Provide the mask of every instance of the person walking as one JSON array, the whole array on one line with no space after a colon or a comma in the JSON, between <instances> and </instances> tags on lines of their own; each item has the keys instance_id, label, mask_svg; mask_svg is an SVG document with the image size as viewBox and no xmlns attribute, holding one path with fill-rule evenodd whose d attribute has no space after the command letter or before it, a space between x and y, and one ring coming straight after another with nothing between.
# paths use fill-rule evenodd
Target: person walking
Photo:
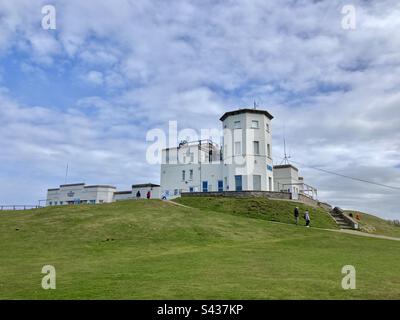
<instances>
[{"instance_id":1,"label":"person walking","mask_svg":"<svg viewBox=\"0 0 400 320\"><path fill-rule=\"evenodd\" d=\"M136 194L136 198L138 199L141 198L141 194L139 189Z\"/></svg>"},{"instance_id":2,"label":"person walking","mask_svg":"<svg viewBox=\"0 0 400 320\"><path fill-rule=\"evenodd\" d=\"M151 194L150 189L147 193L147 199L150 199L151 198Z\"/></svg>"},{"instance_id":3,"label":"person walking","mask_svg":"<svg viewBox=\"0 0 400 320\"><path fill-rule=\"evenodd\" d=\"M298 207L295 207L294 212L295 224L298 225L299 219L299 211Z\"/></svg>"},{"instance_id":4,"label":"person walking","mask_svg":"<svg viewBox=\"0 0 400 320\"><path fill-rule=\"evenodd\" d=\"M306 210L304 216L305 221L306 219L306 227L310 227L310 218L308 210Z\"/></svg>"}]
</instances>

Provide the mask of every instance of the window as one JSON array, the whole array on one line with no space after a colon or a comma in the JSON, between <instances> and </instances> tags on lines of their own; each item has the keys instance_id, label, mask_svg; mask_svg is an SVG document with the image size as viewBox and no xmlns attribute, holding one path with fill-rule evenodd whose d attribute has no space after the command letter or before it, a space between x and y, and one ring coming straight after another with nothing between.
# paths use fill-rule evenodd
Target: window
<instances>
[{"instance_id":1,"label":"window","mask_svg":"<svg viewBox=\"0 0 400 320\"><path fill-rule=\"evenodd\" d=\"M54 204L57 205L57 201L55 201Z\"/></svg>"},{"instance_id":2,"label":"window","mask_svg":"<svg viewBox=\"0 0 400 320\"><path fill-rule=\"evenodd\" d=\"M260 191L261 189L261 175L253 175L253 190L256 191Z\"/></svg>"},{"instance_id":3,"label":"window","mask_svg":"<svg viewBox=\"0 0 400 320\"><path fill-rule=\"evenodd\" d=\"M183 170L182 173L182 179L184 182L186 177L185 176L185 170Z\"/></svg>"},{"instance_id":4,"label":"window","mask_svg":"<svg viewBox=\"0 0 400 320\"><path fill-rule=\"evenodd\" d=\"M178 189L174 189L174 194L175 196L179 194L179 190Z\"/></svg>"},{"instance_id":5,"label":"window","mask_svg":"<svg viewBox=\"0 0 400 320\"><path fill-rule=\"evenodd\" d=\"M193 170L192 168L189 172L189 179L192 180L193 180Z\"/></svg>"},{"instance_id":6,"label":"window","mask_svg":"<svg viewBox=\"0 0 400 320\"><path fill-rule=\"evenodd\" d=\"M266 125L266 131L269 132L270 130L268 122Z\"/></svg>"},{"instance_id":7,"label":"window","mask_svg":"<svg viewBox=\"0 0 400 320\"><path fill-rule=\"evenodd\" d=\"M259 141L253 141L253 149L254 155L258 155L260 154L259 145Z\"/></svg>"},{"instance_id":8,"label":"window","mask_svg":"<svg viewBox=\"0 0 400 320\"><path fill-rule=\"evenodd\" d=\"M103 200L99 200L99 203L103 203L104 201Z\"/></svg>"},{"instance_id":9,"label":"window","mask_svg":"<svg viewBox=\"0 0 400 320\"><path fill-rule=\"evenodd\" d=\"M63 201L60 201L60 205L63 205Z\"/></svg>"},{"instance_id":10,"label":"window","mask_svg":"<svg viewBox=\"0 0 400 320\"><path fill-rule=\"evenodd\" d=\"M204 192L208 192L208 181L203 181L202 184L202 191Z\"/></svg>"},{"instance_id":11,"label":"window","mask_svg":"<svg viewBox=\"0 0 400 320\"><path fill-rule=\"evenodd\" d=\"M251 128L256 129L260 128L259 127L259 121L255 120L252 120L251 127Z\"/></svg>"},{"instance_id":12,"label":"window","mask_svg":"<svg viewBox=\"0 0 400 320\"><path fill-rule=\"evenodd\" d=\"M235 190L238 191L242 191L242 176L240 175L235 175Z\"/></svg>"},{"instance_id":13,"label":"window","mask_svg":"<svg viewBox=\"0 0 400 320\"><path fill-rule=\"evenodd\" d=\"M270 144L267 144L267 155L270 159L271 155L271 151Z\"/></svg>"},{"instance_id":14,"label":"window","mask_svg":"<svg viewBox=\"0 0 400 320\"><path fill-rule=\"evenodd\" d=\"M170 163L169 162L169 149L166 149L166 164Z\"/></svg>"},{"instance_id":15,"label":"window","mask_svg":"<svg viewBox=\"0 0 400 320\"><path fill-rule=\"evenodd\" d=\"M189 192L193 192L194 190L193 186L192 188L191 186L189 189Z\"/></svg>"},{"instance_id":16,"label":"window","mask_svg":"<svg viewBox=\"0 0 400 320\"><path fill-rule=\"evenodd\" d=\"M96 202L96 200L89 200L90 204L95 204Z\"/></svg>"},{"instance_id":17,"label":"window","mask_svg":"<svg viewBox=\"0 0 400 320\"><path fill-rule=\"evenodd\" d=\"M242 154L241 146L241 142L235 142L235 155L237 156Z\"/></svg>"},{"instance_id":18,"label":"window","mask_svg":"<svg viewBox=\"0 0 400 320\"><path fill-rule=\"evenodd\" d=\"M50 201L49 203L50 207L52 205L52 201Z\"/></svg>"},{"instance_id":19,"label":"window","mask_svg":"<svg viewBox=\"0 0 400 320\"><path fill-rule=\"evenodd\" d=\"M218 180L218 191L221 192L223 191L223 181L222 180Z\"/></svg>"},{"instance_id":20,"label":"window","mask_svg":"<svg viewBox=\"0 0 400 320\"><path fill-rule=\"evenodd\" d=\"M269 191L272 191L272 178L270 177L268 178L269 186Z\"/></svg>"},{"instance_id":21,"label":"window","mask_svg":"<svg viewBox=\"0 0 400 320\"><path fill-rule=\"evenodd\" d=\"M239 121L234 121L234 129L240 129L241 127L241 122Z\"/></svg>"}]
</instances>

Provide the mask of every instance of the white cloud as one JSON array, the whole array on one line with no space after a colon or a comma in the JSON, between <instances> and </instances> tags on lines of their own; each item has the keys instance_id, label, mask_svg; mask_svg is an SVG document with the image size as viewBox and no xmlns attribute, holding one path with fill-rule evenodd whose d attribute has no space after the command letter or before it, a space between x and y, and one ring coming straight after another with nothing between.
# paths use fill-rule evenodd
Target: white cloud
<instances>
[{"instance_id":1,"label":"white cloud","mask_svg":"<svg viewBox=\"0 0 400 320\"><path fill-rule=\"evenodd\" d=\"M103 78L103 74L101 72L92 70L87 73L85 77L85 80L95 85L102 85L104 80Z\"/></svg>"}]
</instances>

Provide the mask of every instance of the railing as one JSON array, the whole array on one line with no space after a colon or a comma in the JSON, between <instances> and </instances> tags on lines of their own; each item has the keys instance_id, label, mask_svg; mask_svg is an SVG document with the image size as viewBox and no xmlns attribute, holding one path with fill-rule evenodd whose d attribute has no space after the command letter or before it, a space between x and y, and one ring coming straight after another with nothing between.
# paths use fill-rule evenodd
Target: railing
<instances>
[{"instance_id":1,"label":"railing","mask_svg":"<svg viewBox=\"0 0 400 320\"><path fill-rule=\"evenodd\" d=\"M333 209L333 213L334 212L342 217L353 229L358 230L359 230L359 226L358 222L345 214L344 210L338 207L336 207Z\"/></svg>"},{"instance_id":2,"label":"railing","mask_svg":"<svg viewBox=\"0 0 400 320\"><path fill-rule=\"evenodd\" d=\"M0 211L9 211L26 210L30 210L35 209L42 208L42 206L36 205L0 205Z\"/></svg>"}]
</instances>

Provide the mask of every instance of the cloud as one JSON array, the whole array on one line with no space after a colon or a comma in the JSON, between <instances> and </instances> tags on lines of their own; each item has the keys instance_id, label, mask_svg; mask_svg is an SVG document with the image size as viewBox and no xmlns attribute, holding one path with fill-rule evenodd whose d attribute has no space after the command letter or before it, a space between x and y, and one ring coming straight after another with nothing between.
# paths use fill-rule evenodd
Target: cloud
<instances>
[{"instance_id":1,"label":"cloud","mask_svg":"<svg viewBox=\"0 0 400 320\"><path fill-rule=\"evenodd\" d=\"M85 80L92 84L97 85L102 85L104 81L102 72L96 71L90 71L86 74L85 79Z\"/></svg>"},{"instance_id":2,"label":"cloud","mask_svg":"<svg viewBox=\"0 0 400 320\"><path fill-rule=\"evenodd\" d=\"M400 186L398 166L400 153L399 133L400 113L399 77L400 69L400 4L396 0L372 1L356 1L357 30L343 30L341 26L341 9L345 1L255 1L128 1L54 1L57 12L57 30L48 33L40 28L40 8L45 2L19 1L5 2L0 9L0 54L3 68L14 59L24 68L27 82L37 73L43 78L56 74L66 83L62 95L78 97L66 106L56 102L29 105L30 96L17 86L9 73L2 72L2 85L8 88L0 96L1 117L8 124L1 129L0 144L6 148L0 159L6 163L0 171L0 175L7 181L25 181L18 175L10 175L19 169L33 178L40 179L24 169L41 172L41 190L59 183L67 161L74 162L75 178L124 185L142 181L159 181L159 168L148 167L144 160L146 130L157 127L166 128L169 120L177 120L180 128L220 128L219 117L225 110L252 105L254 100L273 114L274 159L278 164L282 155L282 140L285 135L294 160L307 165L300 167L309 183L318 187L324 200L343 206L358 207L386 217L399 217L399 199L392 191L321 173L306 166L314 166L368 180L396 186ZM5 197L15 200L16 189L10 188ZM66 82L79 83L79 88L71 92ZM31 191L25 200L38 198L38 191Z\"/></svg>"}]
</instances>

